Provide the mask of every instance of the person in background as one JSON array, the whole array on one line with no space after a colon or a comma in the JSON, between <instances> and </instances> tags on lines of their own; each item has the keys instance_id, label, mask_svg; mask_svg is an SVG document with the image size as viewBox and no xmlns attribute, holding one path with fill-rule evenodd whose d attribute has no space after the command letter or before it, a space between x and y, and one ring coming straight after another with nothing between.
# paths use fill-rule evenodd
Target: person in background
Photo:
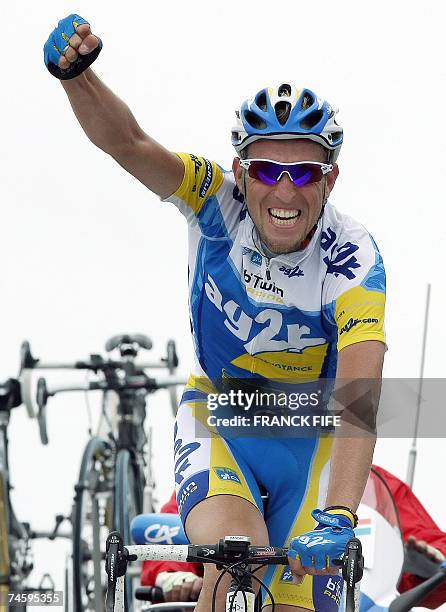
<instances>
[{"instance_id":1,"label":"person in background","mask_svg":"<svg viewBox=\"0 0 446 612\"><path fill-rule=\"evenodd\" d=\"M446 533L441 530L409 487L397 477L379 466L373 464L373 469L383 478L393 497L398 510L403 540L406 546L414 549L426 555L430 560L440 563L445 560L446 552ZM141 584L145 586L158 586L163 590L165 602L180 601L197 601L202 585L203 568L202 564L154 561L145 561L142 566ZM446 582L424 599L420 606L429 609L435 609L446 602ZM398 585L398 591L402 593L413 588L424 580L414 574L404 573ZM178 507L174 491L168 502L162 506L160 512L173 514L178 513Z\"/></svg>"},{"instance_id":2,"label":"person in background","mask_svg":"<svg viewBox=\"0 0 446 612\"><path fill-rule=\"evenodd\" d=\"M165 602L180 601L196 601L201 590L203 582L203 565L199 563L167 561L144 561L142 565L141 584L144 586L159 586L163 591ZM160 513L178 514L178 506L174 490L171 497L160 509Z\"/></svg>"}]
</instances>

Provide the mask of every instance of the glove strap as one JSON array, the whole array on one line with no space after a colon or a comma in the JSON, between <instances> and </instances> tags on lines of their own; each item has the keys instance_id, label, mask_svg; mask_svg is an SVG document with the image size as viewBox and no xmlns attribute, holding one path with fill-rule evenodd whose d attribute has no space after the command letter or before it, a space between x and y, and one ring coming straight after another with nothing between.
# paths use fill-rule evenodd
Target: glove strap
<instances>
[{"instance_id":1,"label":"glove strap","mask_svg":"<svg viewBox=\"0 0 446 612\"><path fill-rule=\"evenodd\" d=\"M78 76L88 68L97 58L102 49L102 42L99 38L98 46L91 52L86 55L79 55L77 59L66 69L62 69L57 65L52 62L48 62L47 68L52 75L61 80L67 80L72 79Z\"/></svg>"},{"instance_id":2,"label":"glove strap","mask_svg":"<svg viewBox=\"0 0 446 612\"><path fill-rule=\"evenodd\" d=\"M342 515L348 517L355 529L358 523L358 518L357 514L353 512L350 508L343 506L329 506L324 509L324 512L330 514Z\"/></svg>"},{"instance_id":3,"label":"glove strap","mask_svg":"<svg viewBox=\"0 0 446 612\"><path fill-rule=\"evenodd\" d=\"M311 514L314 519L321 525L325 527L330 527L340 529L348 528L352 529L353 524L350 518L342 514L340 514L325 512L319 509L314 509Z\"/></svg>"}]
</instances>

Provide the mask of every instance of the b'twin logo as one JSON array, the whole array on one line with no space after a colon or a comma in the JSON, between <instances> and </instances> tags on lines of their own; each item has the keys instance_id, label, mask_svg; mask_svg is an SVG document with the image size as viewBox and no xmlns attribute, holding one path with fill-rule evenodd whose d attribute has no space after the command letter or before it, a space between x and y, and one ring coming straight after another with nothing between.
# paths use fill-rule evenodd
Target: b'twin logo
<instances>
[{"instance_id":1,"label":"b'twin logo","mask_svg":"<svg viewBox=\"0 0 446 612\"><path fill-rule=\"evenodd\" d=\"M251 273L244 268L243 274L246 285L252 285L253 288L271 292L271 293L284 297L284 290L277 286L274 281L269 282L264 280L262 276L257 274Z\"/></svg>"}]
</instances>

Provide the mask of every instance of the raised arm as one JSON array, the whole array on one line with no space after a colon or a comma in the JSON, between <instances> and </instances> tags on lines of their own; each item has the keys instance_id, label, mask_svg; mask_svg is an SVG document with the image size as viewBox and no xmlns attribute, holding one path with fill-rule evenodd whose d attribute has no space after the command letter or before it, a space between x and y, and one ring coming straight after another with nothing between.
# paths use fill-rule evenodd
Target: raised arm
<instances>
[{"instance_id":1,"label":"raised arm","mask_svg":"<svg viewBox=\"0 0 446 612\"><path fill-rule=\"evenodd\" d=\"M89 139L97 146L110 155L123 167L152 191L164 198L172 194L179 186L182 180L184 169L183 163L179 157L166 149L145 133L139 125L127 105L104 84L89 66L99 53L101 43L98 37L91 33L90 25L77 15L71 15L59 22L58 26L51 34L44 48L46 65L52 74L60 79L76 116Z\"/></svg>"}]
</instances>

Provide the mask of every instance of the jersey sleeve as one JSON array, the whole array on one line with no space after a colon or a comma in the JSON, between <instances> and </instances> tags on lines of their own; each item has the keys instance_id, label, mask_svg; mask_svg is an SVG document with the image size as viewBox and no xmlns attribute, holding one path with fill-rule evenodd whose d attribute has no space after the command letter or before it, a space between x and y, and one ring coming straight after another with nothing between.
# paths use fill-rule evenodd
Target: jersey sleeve
<instances>
[{"instance_id":1,"label":"jersey sleeve","mask_svg":"<svg viewBox=\"0 0 446 612\"><path fill-rule=\"evenodd\" d=\"M323 232L321 241L322 249L326 254L323 259L327 269L323 293L323 312L330 325L334 327L337 338L337 347L338 351L350 345L367 340L376 340L385 343L384 317L386 294L386 284L385 271L381 255L373 239L363 227L359 226L350 228L338 237L329 227Z\"/></svg>"},{"instance_id":2,"label":"jersey sleeve","mask_svg":"<svg viewBox=\"0 0 446 612\"><path fill-rule=\"evenodd\" d=\"M223 182L223 173L219 166L214 162L202 157L187 153L177 153L184 165L184 173L182 182L176 192L166 200L178 205L178 206L186 216L193 214L198 215L205 204L208 198L216 194L220 188Z\"/></svg>"},{"instance_id":3,"label":"jersey sleeve","mask_svg":"<svg viewBox=\"0 0 446 612\"><path fill-rule=\"evenodd\" d=\"M184 165L184 172L183 179L176 192L164 200L173 203L187 219L190 228L199 230L202 235L211 238L226 238L235 231L240 220L240 214L243 207L243 198L237 190L232 172L225 172L216 162L188 153L177 153Z\"/></svg>"}]
</instances>

